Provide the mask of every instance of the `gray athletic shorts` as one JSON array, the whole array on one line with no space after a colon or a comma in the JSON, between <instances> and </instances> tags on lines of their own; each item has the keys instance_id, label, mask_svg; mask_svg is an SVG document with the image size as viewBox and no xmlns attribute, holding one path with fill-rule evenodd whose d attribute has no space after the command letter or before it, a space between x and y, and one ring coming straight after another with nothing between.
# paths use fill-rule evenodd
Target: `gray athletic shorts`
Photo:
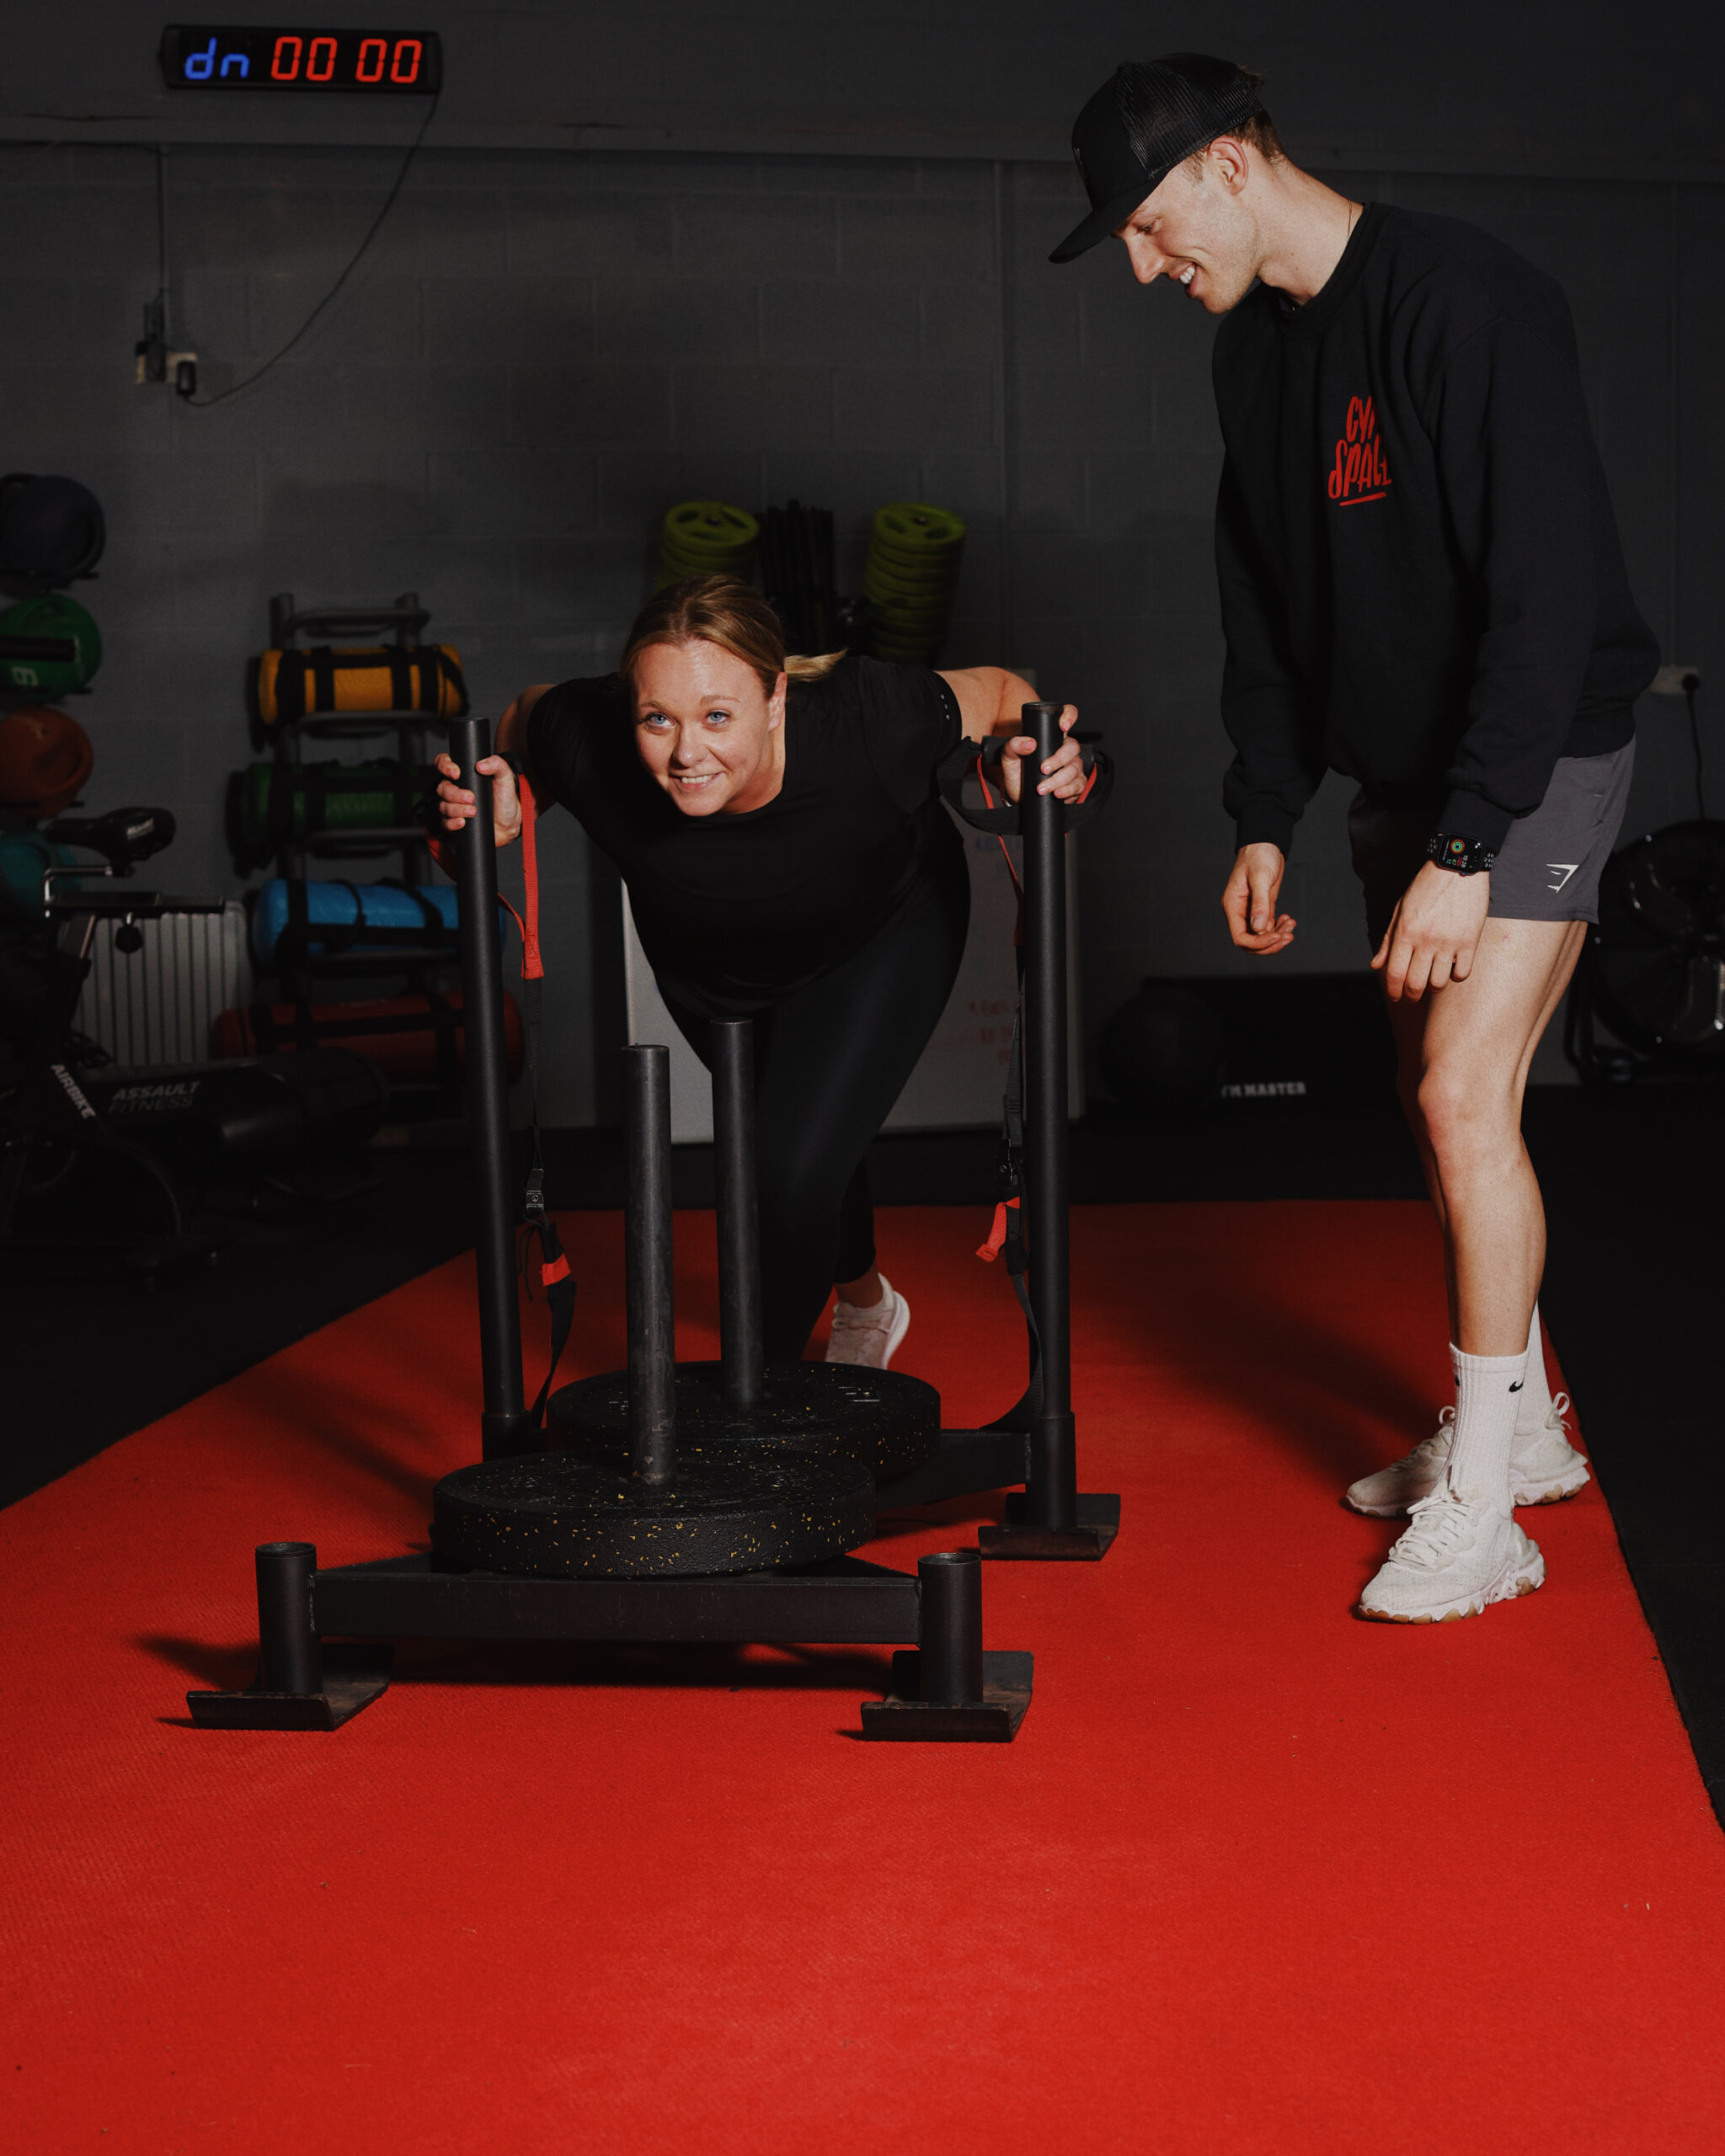
<instances>
[{"instance_id":1,"label":"gray athletic shorts","mask_svg":"<svg viewBox=\"0 0 1725 2156\"><path fill-rule=\"evenodd\" d=\"M1490 873L1489 915L1497 918L1557 921L1596 921L1599 877L1616 843L1626 808L1634 763L1633 740L1605 755L1559 760L1541 807L1514 823ZM1365 889L1368 934L1375 953L1397 905L1425 859L1425 846L1435 828L1436 808L1390 808L1373 802L1363 788L1349 808L1348 827L1354 867Z\"/></svg>"}]
</instances>

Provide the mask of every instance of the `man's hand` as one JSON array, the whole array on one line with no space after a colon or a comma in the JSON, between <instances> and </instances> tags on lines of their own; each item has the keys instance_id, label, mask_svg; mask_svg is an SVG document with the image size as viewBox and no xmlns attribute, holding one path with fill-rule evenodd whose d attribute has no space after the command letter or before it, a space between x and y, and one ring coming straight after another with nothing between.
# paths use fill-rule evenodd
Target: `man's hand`
<instances>
[{"instance_id":1,"label":"man's hand","mask_svg":"<svg viewBox=\"0 0 1725 2156\"><path fill-rule=\"evenodd\" d=\"M515 775L503 756L495 755L478 760L476 770L492 777L494 844L500 848L512 844L521 833L521 814ZM436 789L439 809L445 830L453 835L460 835L476 812L475 793L457 783L460 768L446 753L439 755L435 761L441 777Z\"/></svg>"},{"instance_id":2,"label":"man's hand","mask_svg":"<svg viewBox=\"0 0 1725 2156\"><path fill-rule=\"evenodd\" d=\"M1286 866L1281 849L1268 842L1255 842L1240 849L1220 901L1234 945L1258 955L1273 955L1290 945L1296 924L1293 917L1275 910Z\"/></svg>"},{"instance_id":3,"label":"man's hand","mask_svg":"<svg viewBox=\"0 0 1725 2156\"><path fill-rule=\"evenodd\" d=\"M1066 803L1076 802L1083 792L1086 782L1080 744L1068 737L1040 767L1043 775L1036 790L1041 794L1054 793ZM1020 798L1022 760L1035 755L1037 745L1034 737L1017 734L1002 742L1001 777L1008 800L1016 803ZM1059 722L1063 735L1068 735L1078 716L1076 707L1065 705Z\"/></svg>"},{"instance_id":4,"label":"man's hand","mask_svg":"<svg viewBox=\"0 0 1725 2156\"><path fill-rule=\"evenodd\" d=\"M1401 900L1371 965L1384 973L1386 991L1391 1001L1419 1001L1426 992L1467 978L1489 909L1489 873L1485 872L1463 876L1428 862L1423 866Z\"/></svg>"}]
</instances>

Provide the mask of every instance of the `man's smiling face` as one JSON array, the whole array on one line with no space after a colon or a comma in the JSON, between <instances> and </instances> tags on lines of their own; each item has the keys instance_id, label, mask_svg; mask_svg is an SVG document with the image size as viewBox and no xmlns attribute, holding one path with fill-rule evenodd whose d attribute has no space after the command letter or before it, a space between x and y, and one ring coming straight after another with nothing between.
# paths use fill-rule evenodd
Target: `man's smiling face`
<instances>
[{"instance_id":1,"label":"man's smiling face","mask_svg":"<svg viewBox=\"0 0 1725 2156\"><path fill-rule=\"evenodd\" d=\"M1135 276L1146 286L1164 278L1174 281L1211 314L1226 314L1247 295L1259 271L1255 221L1243 197L1250 168L1243 147L1225 136L1173 168L1115 233L1125 244Z\"/></svg>"}]
</instances>

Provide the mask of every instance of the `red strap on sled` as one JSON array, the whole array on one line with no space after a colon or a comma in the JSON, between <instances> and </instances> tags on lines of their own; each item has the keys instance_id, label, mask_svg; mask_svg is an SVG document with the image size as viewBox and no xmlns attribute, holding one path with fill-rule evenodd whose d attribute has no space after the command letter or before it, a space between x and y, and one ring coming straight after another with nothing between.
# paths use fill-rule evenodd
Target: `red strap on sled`
<instances>
[{"instance_id":1,"label":"red strap on sled","mask_svg":"<svg viewBox=\"0 0 1725 2156\"><path fill-rule=\"evenodd\" d=\"M544 971L538 934L539 890L537 853L537 802L531 780L523 774L518 780L518 796L521 812L526 918L500 894L499 901L515 920L521 934L523 951L522 978L525 982L543 979ZM456 874L442 836L428 833L427 843L434 861L451 879Z\"/></svg>"},{"instance_id":2,"label":"red strap on sled","mask_svg":"<svg viewBox=\"0 0 1725 2156\"><path fill-rule=\"evenodd\" d=\"M1022 905L1023 886L1003 835L997 834L997 842ZM983 759L979 755L975 766L976 776L986 807L992 809L996 804L987 780ZM1015 946L1022 944L1022 911L1014 937Z\"/></svg>"},{"instance_id":3,"label":"red strap on sled","mask_svg":"<svg viewBox=\"0 0 1725 2156\"><path fill-rule=\"evenodd\" d=\"M523 980L542 979L544 973L539 943L539 889L536 836L537 802L532 784L524 773L518 782L521 810L526 921L518 921L523 937Z\"/></svg>"},{"instance_id":4,"label":"red strap on sled","mask_svg":"<svg viewBox=\"0 0 1725 2156\"><path fill-rule=\"evenodd\" d=\"M999 1255L1006 1241L1008 1226L1007 1218L1008 1209L1017 1209L1020 1205L1020 1198L1014 1197L997 1203L991 1230L987 1241L978 1247L975 1254L980 1260L992 1263Z\"/></svg>"},{"instance_id":5,"label":"red strap on sled","mask_svg":"<svg viewBox=\"0 0 1725 2156\"><path fill-rule=\"evenodd\" d=\"M539 1279L552 1320L551 1356L543 1384L530 1412L529 1428L537 1433L542 1428L552 1385L571 1328L577 1288L555 1224L546 1209L544 1193L545 1171L538 1110L537 1066L542 987L545 972L539 940L539 886L537 843L537 802L531 780L522 773L516 782L521 814L525 917L499 893L499 901L514 918L521 936L531 1155L519 1237L519 1267L531 1300L528 1244L536 1239L539 1246ZM427 840L434 861L448 874L455 873L442 835L428 832Z\"/></svg>"}]
</instances>

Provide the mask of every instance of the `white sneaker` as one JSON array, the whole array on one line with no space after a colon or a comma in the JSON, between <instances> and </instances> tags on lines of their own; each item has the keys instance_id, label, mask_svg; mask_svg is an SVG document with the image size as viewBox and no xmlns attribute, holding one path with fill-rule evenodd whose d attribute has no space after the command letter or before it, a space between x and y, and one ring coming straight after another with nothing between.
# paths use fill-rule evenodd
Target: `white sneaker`
<instances>
[{"instance_id":1,"label":"white sneaker","mask_svg":"<svg viewBox=\"0 0 1725 2156\"><path fill-rule=\"evenodd\" d=\"M910 1319L909 1305L882 1273L883 1296L878 1304L862 1310L840 1299L836 1301L825 1358L827 1362L885 1369L907 1333Z\"/></svg>"},{"instance_id":2,"label":"white sneaker","mask_svg":"<svg viewBox=\"0 0 1725 2156\"><path fill-rule=\"evenodd\" d=\"M1360 1615L1391 1622L1420 1624L1452 1620L1482 1613L1487 1604L1532 1593L1545 1582L1546 1568L1542 1555L1509 1514L1498 1511L1488 1499L1464 1499L1451 1492L1446 1484L1413 1507L1410 1525L1392 1547L1388 1558L1360 1597Z\"/></svg>"},{"instance_id":3,"label":"white sneaker","mask_svg":"<svg viewBox=\"0 0 1725 2156\"><path fill-rule=\"evenodd\" d=\"M1587 1460L1569 1444L1564 1416L1570 1405L1568 1394L1557 1394L1544 1426L1528 1438L1518 1439L1510 1460L1511 1492L1516 1506L1554 1503L1573 1495L1590 1479ZM1404 1516L1442 1482L1452 1446L1455 1409L1450 1406L1442 1410L1437 1430L1392 1465L1357 1481L1346 1492L1345 1502L1358 1512L1377 1518Z\"/></svg>"}]
</instances>

